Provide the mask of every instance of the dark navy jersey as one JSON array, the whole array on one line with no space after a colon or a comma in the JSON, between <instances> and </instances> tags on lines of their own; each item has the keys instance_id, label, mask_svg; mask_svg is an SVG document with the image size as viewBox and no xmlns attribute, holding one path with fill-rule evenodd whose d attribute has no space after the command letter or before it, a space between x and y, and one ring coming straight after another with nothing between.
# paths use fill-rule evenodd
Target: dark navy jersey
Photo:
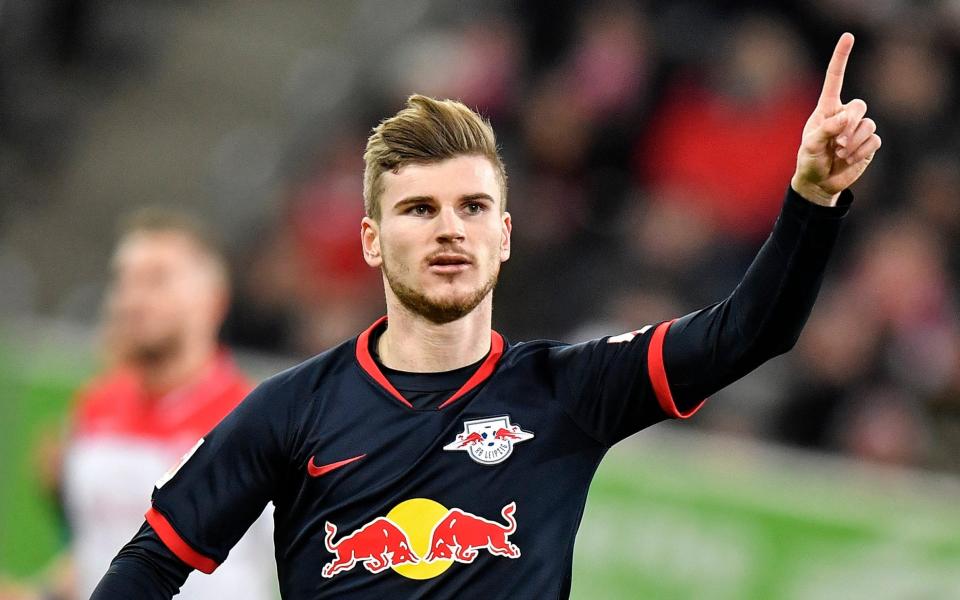
<instances>
[{"instance_id":1,"label":"dark navy jersey","mask_svg":"<svg viewBox=\"0 0 960 600\"><path fill-rule=\"evenodd\" d=\"M576 345L545 341L511 344L492 331L488 356L480 363L446 376L425 375L421 389L402 374L381 369L371 351L371 339L388 324L383 318L356 338L263 382L156 486L145 526L115 559L93 598L171 598L192 568L207 572L216 568L268 502L275 503L275 545L281 591L286 600L369 598L566 598L569 592L574 542L590 481L606 450L620 440L663 419L688 417L701 407L703 399L794 344L812 308L826 263L853 196L844 191L837 207L814 206L790 190L772 234L733 293L728 298L676 320Z\"/></svg>"},{"instance_id":2,"label":"dark navy jersey","mask_svg":"<svg viewBox=\"0 0 960 600\"><path fill-rule=\"evenodd\" d=\"M383 318L358 337L262 383L233 414L211 432L172 478L156 490L147 520L169 548L198 570L209 571L221 563L268 501L275 503L275 538L281 590L288 598L407 597L496 597L506 589L524 590L523 597L557 598L569 584L574 539L591 479L603 454L615 442L651 424L679 414L669 394L661 354L666 325L576 345L542 341L509 345L498 333L491 333L491 351L465 382L436 408L416 409L383 375L369 348L370 333L387 325Z\"/></svg>"}]
</instances>

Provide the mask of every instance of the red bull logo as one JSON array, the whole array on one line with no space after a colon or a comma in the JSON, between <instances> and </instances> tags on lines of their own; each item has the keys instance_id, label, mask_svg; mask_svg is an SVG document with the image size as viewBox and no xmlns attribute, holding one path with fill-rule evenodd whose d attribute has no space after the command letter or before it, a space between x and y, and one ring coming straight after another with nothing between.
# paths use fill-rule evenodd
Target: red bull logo
<instances>
[{"instance_id":1,"label":"red bull logo","mask_svg":"<svg viewBox=\"0 0 960 600\"><path fill-rule=\"evenodd\" d=\"M448 513L434 528L431 534L430 551L426 558L427 562L452 558L459 562L470 563L478 556L479 550L484 549L494 555L515 558L520 556L519 548L508 541L508 536L516 531L516 521L513 515L516 509L516 504L512 502L502 508L501 515L508 524L504 525L485 519L459 509L451 509Z\"/></svg>"},{"instance_id":2,"label":"red bull logo","mask_svg":"<svg viewBox=\"0 0 960 600\"><path fill-rule=\"evenodd\" d=\"M503 462L512 454L514 445L529 440L535 436L532 432L522 430L519 425L510 423L510 415L498 416L466 421L464 423L464 431L456 436L454 441L444 446L444 450L453 451L461 450L466 451L475 462L485 465L495 465Z\"/></svg>"},{"instance_id":3,"label":"red bull logo","mask_svg":"<svg viewBox=\"0 0 960 600\"><path fill-rule=\"evenodd\" d=\"M323 567L322 573L323 577L330 578L342 571L351 570L359 561L370 573L378 573L394 565L419 562L417 555L412 551L409 539L402 529L388 519L381 516L333 544L338 527L328 521L325 526L326 533L325 544L328 551L336 555L335 559Z\"/></svg>"},{"instance_id":4,"label":"red bull logo","mask_svg":"<svg viewBox=\"0 0 960 600\"><path fill-rule=\"evenodd\" d=\"M516 503L512 501L501 509L502 523L484 518L458 508L448 509L433 500L416 498L399 503L384 517L378 517L336 542L337 526L327 521L325 527L325 546L335 557L322 567L322 576L328 578L352 569L360 563L371 573L380 573L389 568L406 577L414 579L426 579L434 577L447 570L455 562L471 564L483 550L494 556L516 559L521 553L519 548L508 539L517 530Z\"/></svg>"}]
</instances>

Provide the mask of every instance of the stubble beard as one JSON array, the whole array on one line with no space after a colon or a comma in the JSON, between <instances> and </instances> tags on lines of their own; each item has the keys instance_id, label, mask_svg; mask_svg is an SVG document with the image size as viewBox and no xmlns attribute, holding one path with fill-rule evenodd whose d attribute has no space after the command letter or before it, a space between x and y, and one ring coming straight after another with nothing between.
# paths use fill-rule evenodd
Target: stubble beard
<instances>
[{"instance_id":1,"label":"stubble beard","mask_svg":"<svg viewBox=\"0 0 960 600\"><path fill-rule=\"evenodd\" d=\"M458 320L471 312L490 294L497 284L499 269L495 269L486 282L465 298L455 298L447 300L439 300L431 298L422 292L405 284L392 269L387 267L387 261L382 262L382 270L390 288L403 306L413 313L422 317L435 324L445 324Z\"/></svg>"},{"instance_id":2,"label":"stubble beard","mask_svg":"<svg viewBox=\"0 0 960 600\"><path fill-rule=\"evenodd\" d=\"M128 365L140 368L150 368L167 362L182 351L185 344L184 335L178 332L172 332L156 340L148 341L142 341L125 339L118 343L119 358Z\"/></svg>"}]
</instances>

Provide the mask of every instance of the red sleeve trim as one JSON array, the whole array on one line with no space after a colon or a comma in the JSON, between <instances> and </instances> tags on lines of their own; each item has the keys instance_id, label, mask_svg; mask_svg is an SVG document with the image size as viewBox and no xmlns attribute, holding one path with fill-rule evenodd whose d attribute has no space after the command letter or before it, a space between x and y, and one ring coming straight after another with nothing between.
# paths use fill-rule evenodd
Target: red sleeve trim
<instances>
[{"instance_id":1,"label":"red sleeve trim","mask_svg":"<svg viewBox=\"0 0 960 600\"><path fill-rule=\"evenodd\" d=\"M697 406L685 412L681 412L677 407L671 393L663 359L663 346L666 333L675 319L661 324L654 330L648 350L648 370L650 378L657 400L665 414L673 418L686 419L691 417L703 407L705 400L700 402Z\"/></svg>"},{"instance_id":2,"label":"red sleeve trim","mask_svg":"<svg viewBox=\"0 0 960 600\"><path fill-rule=\"evenodd\" d=\"M220 564L201 554L188 545L174 529L167 519L158 511L151 507L145 514L146 520L155 531L163 542L173 553L188 566L207 574L213 573Z\"/></svg>"}]
</instances>

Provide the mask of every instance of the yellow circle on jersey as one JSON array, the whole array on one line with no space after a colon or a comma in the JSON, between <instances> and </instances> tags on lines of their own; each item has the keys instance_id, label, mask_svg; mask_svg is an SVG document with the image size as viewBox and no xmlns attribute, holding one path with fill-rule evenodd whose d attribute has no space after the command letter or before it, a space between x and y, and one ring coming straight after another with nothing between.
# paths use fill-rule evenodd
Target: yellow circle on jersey
<instances>
[{"instance_id":1,"label":"yellow circle on jersey","mask_svg":"<svg viewBox=\"0 0 960 600\"><path fill-rule=\"evenodd\" d=\"M394 571L408 578L420 580L436 577L448 569L452 565L453 559L440 559L427 563L425 559L429 552L430 539L433 528L447 513L448 509L436 501L423 498L414 498L402 502L389 511L386 517L402 529L407 535L413 550L421 561L415 564L403 564L391 567Z\"/></svg>"}]
</instances>

